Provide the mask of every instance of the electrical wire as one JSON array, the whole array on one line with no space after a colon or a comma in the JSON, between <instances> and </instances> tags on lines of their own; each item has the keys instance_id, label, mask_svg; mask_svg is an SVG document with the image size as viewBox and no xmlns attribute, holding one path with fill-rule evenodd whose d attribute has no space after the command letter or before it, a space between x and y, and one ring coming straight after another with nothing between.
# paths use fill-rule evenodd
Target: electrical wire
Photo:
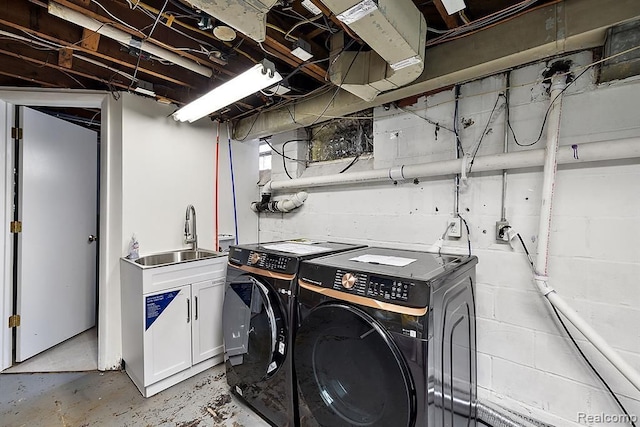
<instances>
[{"instance_id":1,"label":"electrical wire","mask_svg":"<svg viewBox=\"0 0 640 427\"><path fill-rule=\"evenodd\" d=\"M271 10L286 17L296 19L302 22L306 23L310 20L294 10L292 8L291 11L295 13L295 15L287 13L275 8ZM318 28L322 29L329 32L330 32L332 35L335 29L330 26L326 26L312 21L308 23L310 23Z\"/></svg>"},{"instance_id":2,"label":"electrical wire","mask_svg":"<svg viewBox=\"0 0 640 427\"><path fill-rule=\"evenodd\" d=\"M632 426L637 427L634 421L634 417L631 416L625 407L602 376L587 357L571 333L554 305L550 303L551 306L558 320L574 345L577 350L584 360L599 379L624 413L627 419Z\"/></svg>"},{"instance_id":3,"label":"electrical wire","mask_svg":"<svg viewBox=\"0 0 640 427\"><path fill-rule=\"evenodd\" d=\"M169 0L165 0L165 1L156 18L152 28L151 29L148 35L146 35L144 39L147 40L150 38L154 31L167 5ZM138 50L138 55L136 65L134 69L133 78L136 79L138 70L139 70L139 66L142 55L140 50ZM129 89L131 89L131 85L130 84ZM96 0L91 0L94 1Z\"/></svg>"},{"instance_id":4,"label":"electrical wire","mask_svg":"<svg viewBox=\"0 0 640 427\"><path fill-rule=\"evenodd\" d=\"M360 156L360 154L357 154L351 162L344 168L338 173L340 174L345 172L349 169L359 160Z\"/></svg>"},{"instance_id":5,"label":"electrical wire","mask_svg":"<svg viewBox=\"0 0 640 427\"><path fill-rule=\"evenodd\" d=\"M445 126L427 117L424 117L420 115L414 111L406 109L402 107L396 105L396 108L406 113L412 114L419 118L420 118L433 125L439 128L444 129L455 134L456 134L456 131Z\"/></svg>"},{"instance_id":6,"label":"electrical wire","mask_svg":"<svg viewBox=\"0 0 640 427\"><path fill-rule=\"evenodd\" d=\"M466 220L463 216L458 213L457 216L461 219L465 226L466 230L467 239L468 251L469 256L473 255L472 254L471 244L470 237L470 229Z\"/></svg>"},{"instance_id":7,"label":"electrical wire","mask_svg":"<svg viewBox=\"0 0 640 427\"><path fill-rule=\"evenodd\" d=\"M313 17L304 21L299 22L294 25L284 34L284 38L288 40L289 40L290 37L295 39L296 40L291 40L289 41L293 41L297 40L297 38L290 35L292 31L293 31L300 26L304 25L305 24L312 23L325 15L321 14Z\"/></svg>"},{"instance_id":8,"label":"electrical wire","mask_svg":"<svg viewBox=\"0 0 640 427\"><path fill-rule=\"evenodd\" d=\"M550 103L546 111L538 137L535 141L525 144L518 142L516 135L511 124L508 120L507 124L517 146L526 147L535 145L536 143L540 141L543 135L546 122L547 122L549 114L556 100L576 81L592 67L585 68L585 69L567 84L565 86L556 96Z\"/></svg>"},{"instance_id":9,"label":"electrical wire","mask_svg":"<svg viewBox=\"0 0 640 427\"><path fill-rule=\"evenodd\" d=\"M460 89L460 85L455 85L455 95L454 118L454 125L453 130L455 135L456 141L456 149L458 154L458 158L465 155L464 150L463 150L459 134L459 122L458 124L459 116L459 111Z\"/></svg>"},{"instance_id":10,"label":"electrical wire","mask_svg":"<svg viewBox=\"0 0 640 427\"><path fill-rule=\"evenodd\" d=\"M484 129L476 146L474 150L473 149L473 154L471 160L469 164L468 171L467 173L470 173L475 159L478 152L489 127L493 120L494 113L498 105L499 99L505 95L501 92L496 99L495 103L492 109Z\"/></svg>"},{"instance_id":11,"label":"electrical wire","mask_svg":"<svg viewBox=\"0 0 640 427\"><path fill-rule=\"evenodd\" d=\"M611 388L607 382L591 362L580 347L555 307L547 298L545 298L549 303L562 327L585 362L602 383L623 412L633 427L637 427L633 419L625 407ZM535 272L535 267L527 247L524 242L524 241L519 233L516 233L528 258L533 271Z\"/></svg>"},{"instance_id":12,"label":"electrical wire","mask_svg":"<svg viewBox=\"0 0 640 427\"><path fill-rule=\"evenodd\" d=\"M122 25L138 33L142 33L143 32L139 29L127 23L113 14L107 9L99 2L96 0L91 0L91 2L95 4L99 7L113 19Z\"/></svg>"},{"instance_id":13,"label":"electrical wire","mask_svg":"<svg viewBox=\"0 0 640 427\"><path fill-rule=\"evenodd\" d=\"M260 138L260 141L264 141L272 150L274 152L285 159L305 164L308 163L304 160L294 158L287 156L282 152L281 152L274 148L272 144L268 141L268 138L264 137L266 138ZM308 142L308 140L296 139L292 140L290 140L283 143L283 148L286 143L293 142L297 141Z\"/></svg>"},{"instance_id":14,"label":"electrical wire","mask_svg":"<svg viewBox=\"0 0 640 427\"><path fill-rule=\"evenodd\" d=\"M331 98L325 107L322 112L309 126L312 126L319 121L319 120L324 114L328 109L333 102L340 90L342 85L346 79L357 57L361 52L364 45L361 45L357 53L353 57L349 66L342 79L342 80L336 89Z\"/></svg>"},{"instance_id":15,"label":"electrical wire","mask_svg":"<svg viewBox=\"0 0 640 427\"><path fill-rule=\"evenodd\" d=\"M297 161L297 162L306 164L306 161L302 161L293 159L284 155L287 143L296 142L309 142L309 140L305 139L293 139L291 140L285 141L282 145L282 153L278 153L265 139L265 142L271 147L273 151L282 156L283 166L283 168L286 174L289 178L289 179L293 179L293 178L289 173L287 169L286 163L286 159Z\"/></svg>"},{"instance_id":16,"label":"electrical wire","mask_svg":"<svg viewBox=\"0 0 640 427\"><path fill-rule=\"evenodd\" d=\"M436 38L427 41L427 46L438 44L456 37L458 37L486 27L507 18L520 12L536 3L538 0L526 0L510 6L474 21L465 24L449 31Z\"/></svg>"}]
</instances>

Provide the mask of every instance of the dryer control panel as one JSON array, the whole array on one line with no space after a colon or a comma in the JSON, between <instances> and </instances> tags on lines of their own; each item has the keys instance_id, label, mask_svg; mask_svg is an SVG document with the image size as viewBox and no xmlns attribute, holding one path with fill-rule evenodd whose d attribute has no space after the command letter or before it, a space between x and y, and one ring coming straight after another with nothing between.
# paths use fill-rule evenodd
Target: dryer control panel
<instances>
[{"instance_id":1,"label":"dryer control panel","mask_svg":"<svg viewBox=\"0 0 640 427\"><path fill-rule=\"evenodd\" d=\"M264 270L291 274L295 274L297 270L298 260L294 257L290 257L283 255L259 251L239 248L232 248L229 254L229 261L233 264L240 265L244 265Z\"/></svg>"}]
</instances>

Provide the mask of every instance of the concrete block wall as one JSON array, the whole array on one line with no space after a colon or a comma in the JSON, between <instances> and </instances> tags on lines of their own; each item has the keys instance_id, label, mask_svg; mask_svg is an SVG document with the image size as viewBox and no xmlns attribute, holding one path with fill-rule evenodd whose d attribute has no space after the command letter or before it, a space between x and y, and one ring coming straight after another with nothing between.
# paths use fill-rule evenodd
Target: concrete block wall
<instances>
[{"instance_id":1,"label":"concrete block wall","mask_svg":"<svg viewBox=\"0 0 640 427\"><path fill-rule=\"evenodd\" d=\"M473 253L477 256L478 374L479 396L554 425L584 425L578 414L618 414L622 413L581 359L557 321L549 305L533 285L528 263L520 244L509 245L495 242L495 223L501 216L502 173L498 171L471 175L468 185L460 188L460 212L469 224ZM640 370L640 293L638 281L640 270L640 159L559 166L552 224L549 273L550 284L636 368ZM426 249L442 234L453 210L455 190L453 176L406 182L310 188L307 203L291 214L260 214L259 235L261 241L298 237L322 238L380 246ZM420 99L412 107L374 110L374 157L360 159L351 170L358 170L437 161L455 157L454 118L454 90L449 90ZM632 79L599 86L595 82L595 73L591 68L564 92L560 138L562 145L578 144L578 156L581 143L640 136L640 80ZM498 102L497 115L485 132L485 127L499 93L505 89L505 75L497 75L461 85L458 120L462 147L468 153L485 133L478 156L502 152L504 139L504 110ZM512 70L510 77L510 119L520 144L532 143L538 136L549 101L540 75L550 61ZM510 171L507 178L506 209L508 221L522 236L533 255L536 249L542 167ZM632 414L640 416L640 393L600 356L570 325L578 342ZM310 165L301 176L337 173L349 160ZM568 56L577 74L593 60L590 51ZM446 241L445 249L465 251L466 238ZM274 177L281 173L282 160L273 158ZM508 151L531 149L517 146L509 135ZM544 136L533 148L544 148ZM428 121L439 123L439 129Z\"/></svg>"}]
</instances>

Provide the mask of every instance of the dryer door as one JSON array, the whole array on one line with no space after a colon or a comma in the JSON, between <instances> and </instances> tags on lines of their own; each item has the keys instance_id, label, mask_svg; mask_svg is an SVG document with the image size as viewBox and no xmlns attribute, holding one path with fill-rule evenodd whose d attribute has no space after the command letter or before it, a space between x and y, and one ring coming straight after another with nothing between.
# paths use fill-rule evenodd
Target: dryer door
<instances>
[{"instance_id":1,"label":"dryer door","mask_svg":"<svg viewBox=\"0 0 640 427\"><path fill-rule=\"evenodd\" d=\"M307 417L305 403L312 417L320 426L391 426L404 427L413 426L415 422L415 393L410 376L402 355L389 334L373 318L358 308L336 303L321 306L313 310L303 322L296 335L294 358L299 389L303 398L300 415L302 419ZM314 422L305 421L306 425L314 425Z\"/></svg>"},{"instance_id":2,"label":"dryer door","mask_svg":"<svg viewBox=\"0 0 640 427\"><path fill-rule=\"evenodd\" d=\"M240 389L246 385L254 384L271 376L279 369L284 359L286 346L285 320L276 295L270 286L257 278L249 275L240 275L227 284L223 308L223 326L228 383L232 386L238 385L242 387L235 390L242 394Z\"/></svg>"}]
</instances>

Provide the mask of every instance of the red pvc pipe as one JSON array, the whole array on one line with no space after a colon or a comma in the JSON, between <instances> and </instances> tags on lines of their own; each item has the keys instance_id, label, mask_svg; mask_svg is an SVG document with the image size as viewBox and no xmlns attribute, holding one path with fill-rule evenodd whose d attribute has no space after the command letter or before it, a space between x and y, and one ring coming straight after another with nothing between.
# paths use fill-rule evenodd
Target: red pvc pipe
<instances>
[{"instance_id":1,"label":"red pvc pipe","mask_svg":"<svg viewBox=\"0 0 640 427\"><path fill-rule=\"evenodd\" d=\"M218 222L219 214L219 137L220 123L218 120L217 124L216 139L215 162L216 175L215 178L215 229L214 233L215 249L217 252L220 248L219 243L219 220Z\"/></svg>"}]
</instances>

